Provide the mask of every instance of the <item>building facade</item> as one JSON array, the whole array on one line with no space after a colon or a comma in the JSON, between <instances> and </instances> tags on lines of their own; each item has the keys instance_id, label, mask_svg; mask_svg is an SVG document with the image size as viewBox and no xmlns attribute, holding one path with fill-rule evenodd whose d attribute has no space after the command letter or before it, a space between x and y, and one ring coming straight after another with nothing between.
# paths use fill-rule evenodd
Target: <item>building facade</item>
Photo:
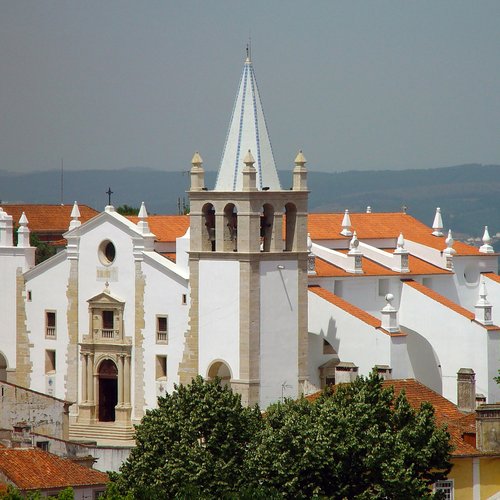
<instances>
[{"instance_id":1,"label":"building facade","mask_svg":"<svg viewBox=\"0 0 500 500\"><path fill-rule=\"evenodd\" d=\"M189 216L148 216L144 203L137 217L123 217L111 206L83 223L76 202L67 222L66 247L44 263L34 266L34 250L29 243L30 220L21 215L16 245L13 236L14 221L6 206L0 213L1 340L0 347L0 378L74 403L70 410L70 438L93 439L104 444L132 445L133 427L162 395L199 374L207 378L219 377L242 395L243 402L265 407L274 401L316 391L326 384L343 382L376 369L387 378L414 378L452 401L456 401L457 375L461 369L474 369L477 389L490 403L500 399L499 387L493 380L500 366L500 280L497 255L493 253L487 230L480 250L453 240L451 232L445 234L439 208L431 228L404 213L315 214L308 213L307 162L301 151L294 160L292 189L283 189L279 181L251 61L245 63L215 189L205 187L203 161L197 152L192 159Z\"/></svg>"}]
</instances>

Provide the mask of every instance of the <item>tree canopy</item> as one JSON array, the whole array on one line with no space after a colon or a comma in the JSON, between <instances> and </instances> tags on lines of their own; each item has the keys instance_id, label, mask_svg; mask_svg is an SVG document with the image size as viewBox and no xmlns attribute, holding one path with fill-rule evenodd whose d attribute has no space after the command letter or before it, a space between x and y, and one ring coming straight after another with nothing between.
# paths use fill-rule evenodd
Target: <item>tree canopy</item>
<instances>
[{"instance_id":1,"label":"tree canopy","mask_svg":"<svg viewBox=\"0 0 500 500\"><path fill-rule=\"evenodd\" d=\"M131 492L134 498L339 498L375 499L390 498L433 498L431 483L445 478L451 467L449 460L452 448L447 430L436 425L433 407L426 402L417 410L411 408L403 392L396 399L392 387L384 388L382 381L375 373L366 378L361 377L351 384L340 385L324 393L313 403L306 399L288 400L271 405L262 417L258 408L243 408L240 397L217 381L205 381L199 376L188 386L178 386L172 394L159 399L158 409L148 411L142 422L137 428L137 446L122 467L116 481L122 492Z\"/></svg>"}]
</instances>

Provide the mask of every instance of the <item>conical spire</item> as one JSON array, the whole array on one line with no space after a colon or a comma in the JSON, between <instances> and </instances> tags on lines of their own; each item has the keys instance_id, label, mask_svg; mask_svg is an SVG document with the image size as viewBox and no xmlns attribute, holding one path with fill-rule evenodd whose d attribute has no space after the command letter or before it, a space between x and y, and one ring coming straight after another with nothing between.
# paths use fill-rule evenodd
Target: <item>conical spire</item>
<instances>
[{"instance_id":1,"label":"conical spire","mask_svg":"<svg viewBox=\"0 0 500 500\"><path fill-rule=\"evenodd\" d=\"M491 240L492 242L490 235L489 236L488 226L485 226L484 233L482 238L483 244L480 248L479 251L482 253L494 253L494 249L491 245Z\"/></svg>"},{"instance_id":2,"label":"conical spire","mask_svg":"<svg viewBox=\"0 0 500 500\"><path fill-rule=\"evenodd\" d=\"M215 187L215 191L241 191L243 186L242 171L244 167L243 157L246 151L251 150L255 156L255 168L257 172L257 189L267 187L271 190L281 190L280 184L276 169L270 141L252 63L248 56L244 65L240 84L231 119Z\"/></svg>"},{"instance_id":3,"label":"conical spire","mask_svg":"<svg viewBox=\"0 0 500 500\"><path fill-rule=\"evenodd\" d=\"M438 207L437 206L432 228L435 230L431 233L435 236L443 236L443 231L442 233L443 225L443 224L440 207Z\"/></svg>"}]
</instances>

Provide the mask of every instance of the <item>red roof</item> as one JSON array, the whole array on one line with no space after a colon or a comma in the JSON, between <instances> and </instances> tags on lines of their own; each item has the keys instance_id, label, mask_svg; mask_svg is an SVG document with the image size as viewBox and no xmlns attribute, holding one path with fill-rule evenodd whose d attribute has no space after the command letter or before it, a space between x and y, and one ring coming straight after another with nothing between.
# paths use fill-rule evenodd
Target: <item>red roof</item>
<instances>
[{"instance_id":1,"label":"red roof","mask_svg":"<svg viewBox=\"0 0 500 500\"><path fill-rule=\"evenodd\" d=\"M484 273L482 274L493 281L500 283L500 277L499 275L494 273L488 272L489 273Z\"/></svg>"},{"instance_id":2,"label":"red roof","mask_svg":"<svg viewBox=\"0 0 500 500\"><path fill-rule=\"evenodd\" d=\"M400 273L392 270L364 256L362 262L363 274L356 274L348 272L343 269L316 256L316 274L320 277L351 277L355 275L356 277L371 276L399 276L426 275L451 274L450 271L440 268L409 254L409 263L410 273Z\"/></svg>"},{"instance_id":3,"label":"red roof","mask_svg":"<svg viewBox=\"0 0 500 500\"><path fill-rule=\"evenodd\" d=\"M393 336L403 336L406 334L400 333L390 333L381 327L381 321L377 318L371 315L365 311L357 307L318 285L309 285L308 290L351 315L386 334Z\"/></svg>"},{"instance_id":4,"label":"red roof","mask_svg":"<svg viewBox=\"0 0 500 500\"><path fill-rule=\"evenodd\" d=\"M446 249L445 236L437 237L432 235L432 229L410 215L402 213L350 213L351 229L356 231L358 239L362 240L371 239L385 239L392 238L396 239L402 232L405 239L420 243L440 251ZM341 236L343 213L308 213L308 230L313 240L345 240L351 237ZM457 251L457 255L483 255L474 247L461 242L455 242L453 248Z\"/></svg>"},{"instance_id":5,"label":"red roof","mask_svg":"<svg viewBox=\"0 0 500 500\"><path fill-rule=\"evenodd\" d=\"M155 234L157 241L166 242L175 242L176 239L184 235L189 227L189 215L153 215L148 217L147 220L151 232ZM132 222L136 224L140 220L138 216L128 216L127 218Z\"/></svg>"},{"instance_id":6,"label":"red roof","mask_svg":"<svg viewBox=\"0 0 500 500\"><path fill-rule=\"evenodd\" d=\"M22 490L41 490L65 488L71 486L75 487L90 486L105 486L109 479L105 473L85 467L37 448L1 448L0 453L0 471L18 488Z\"/></svg>"},{"instance_id":7,"label":"red roof","mask_svg":"<svg viewBox=\"0 0 500 500\"><path fill-rule=\"evenodd\" d=\"M475 314L429 288L413 280L409 279L408 280L404 279L403 283L413 288L444 306L470 320L471 321L475 321ZM488 330L497 330L500 328L494 325L488 326L482 324L478 322L476 322L478 325L483 327Z\"/></svg>"},{"instance_id":8,"label":"red roof","mask_svg":"<svg viewBox=\"0 0 500 500\"><path fill-rule=\"evenodd\" d=\"M16 225L24 211L28 221L28 226L31 231L35 233L58 233L62 234L68 230L71 219L70 215L73 208L73 205L18 204L20 205L10 204L6 204L1 206L7 214L12 216ZM83 223L96 216L99 212L86 205L79 205L79 209L81 216L79 220Z\"/></svg>"}]
</instances>

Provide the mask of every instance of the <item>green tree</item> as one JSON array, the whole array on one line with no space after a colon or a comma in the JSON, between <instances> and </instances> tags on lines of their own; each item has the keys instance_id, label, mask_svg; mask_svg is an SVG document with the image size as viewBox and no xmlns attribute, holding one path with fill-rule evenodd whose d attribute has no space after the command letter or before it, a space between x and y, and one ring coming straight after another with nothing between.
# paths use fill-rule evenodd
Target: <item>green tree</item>
<instances>
[{"instance_id":1,"label":"green tree","mask_svg":"<svg viewBox=\"0 0 500 500\"><path fill-rule=\"evenodd\" d=\"M205 381L199 376L188 386L178 385L172 394L158 400L158 408L148 411L136 431L136 446L132 451L129 458L121 467L118 483L122 492L130 491L135 499L174 498L220 498L238 490L242 481L244 456L248 445L260 424L261 416L258 408L246 408L242 406L240 397L218 381Z\"/></svg>"},{"instance_id":2,"label":"green tree","mask_svg":"<svg viewBox=\"0 0 500 500\"><path fill-rule=\"evenodd\" d=\"M138 215L140 210L139 208L130 206L126 204L124 204L116 208L116 211L120 214L124 216L133 215Z\"/></svg>"},{"instance_id":3,"label":"green tree","mask_svg":"<svg viewBox=\"0 0 500 500\"><path fill-rule=\"evenodd\" d=\"M251 484L274 487L287 498L309 498L315 495L341 499L346 498L368 499L387 498L431 498L430 485L437 480L445 478L451 467L449 460L451 449L449 435L445 429L436 427L432 405L425 403L416 411L411 408L403 393L395 399L393 389L383 387L381 379L375 373L367 378L361 377L351 384L339 385L333 393L325 393L309 410L307 401L279 403L269 409L262 429L249 451L246 461L247 482Z\"/></svg>"}]
</instances>

